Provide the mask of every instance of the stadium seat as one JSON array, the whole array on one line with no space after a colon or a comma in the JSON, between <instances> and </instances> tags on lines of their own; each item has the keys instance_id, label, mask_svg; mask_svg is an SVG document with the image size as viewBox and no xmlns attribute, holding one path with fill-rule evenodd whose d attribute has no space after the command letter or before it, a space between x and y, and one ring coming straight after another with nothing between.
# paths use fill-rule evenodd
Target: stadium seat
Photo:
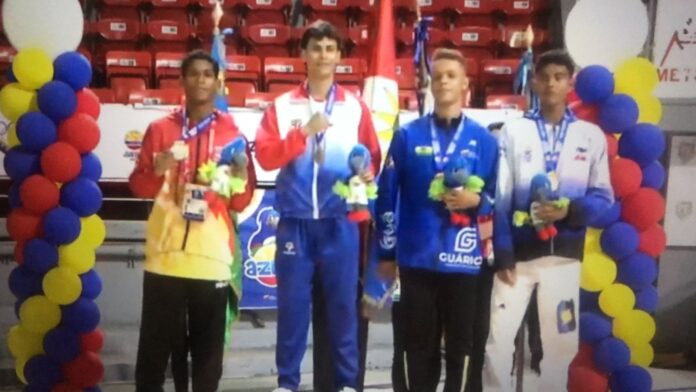
<instances>
[{"instance_id":1,"label":"stadium seat","mask_svg":"<svg viewBox=\"0 0 696 392\"><path fill-rule=\"evenodd\" d=\"M241 0L243 20L244 25L248 26L260 24L285 24L287 21L287 16L291 6L291 0Z\"/></svg>"},{"instance_id":2,"label":"stadium seat","mask_svg":"<svg viewBox=\"0 0 696 392\"><path fill-rule=\"evenodd\" d=\"M412 58L400 58L395 61L396 80L398 84L400 90L416 90L416 77L415 68Z\"/></svg>"},{"instance_id":3,"label":"stadium seat","mask_svg":"<svg viewBox=\"0 0 696 392\"><path fill-rule=\"evenodd\" d=\"M399 106L401 110L409 110L411 111L418 110L418 104L417 95L415 90L399 90Z\"/></svg>"},{"instance_id":4,"label":"stadium seat","mask_svg":"<svg viewBox=\"0 0 696 392\"><path fill-rule=\"evenodd\" d=\"M357 25L348 28L345 35L346 39L346 48L345 52L351 57L357 57L365 59L369 59L372 54L372 43L370 31L367 25Z\"/></svg>"},{"instance_id":5,"label":"stadium seat","mask_svg":"<svg viewBox=\"0 0 696 392\"><path fill-rule=\"evenodd\" d=\"M351 4L351 0L309 0L303 2L304 13L306 24L308 24L319 19L327 21L338 27L347 27L349 23L349 15L347 11Z\"/></svg>"},{"instance_id":6,"label":"stadium seat","mask_svg":"<svg viewBox=\"0 0 696 392\"><path fill-rule=\"evenodd\" d=\"M414 36L414 28L409 26L400 28L395 33L396 37L397 53L397 57L404 57L413 56L415 51ZM449 39L447 31L434 27L428 29L429 38L427 50L428 50L428 55L431 55L433 51L439 47L447 46Z\"/></svg>"},{"instance_id":7,"label":"stadium seat","mask_svg":"<svg viewBox=\"0 0 696 392\"><path fill-rule=\"evenodd\" d=\"M178 86L181 73L181 63L185 55L183 52L159 52L155 54L155 76L156 84L160 89L165 87L161 84L166 80L165 85L170 86L175 82Z\"/></svg>"},{"instance_id":8,"label":"stadium seat","mask_svg":"<svg viewBox=\"0 0 696 392\"><path fill-rule=\"evenodd\" d=\"M278 96L283 92L253 92L246 95L244 102L244 106L248 108L264 109L270 105L277 96Z\"/></svg>"},{"instance_id":9,"label":"stadium seat","mask_svg":"<svg viewBox=\"0 0 696 392\"><path fill-rule=\"evenodd\" d=\"M106 74L109 84L114 77L123 77L143 80L146 86L149 85L151 70L151 55L147 52L110 51L106 53Z\"/></svg>"},{"instance_id":10,"label":"stadium seat","mask_svg":"<svg viewBox=\"0 0 696 392\"><path fill-rule=\"evenodd\" d=\"M512 94L512 86L516 70L520 63L520 59L492 59L490 60L484 60L481 65L480 76L481 80L480 84L483 89L486 96L496 94L505 95Z\"/></svg>"},{"instance_id":11,"label":"stadium seat","mask_svg":"<svg viewBox=\"0 0 696 392\"><path fill-rule=\"evenodd\" d=\"M249 84L253 85L255 90L259 90L261 86L261 62L259 58L254 56L228 55L226 58L226 70L225 77L226 81L231 82L249 83Z\"/></svg>"},{"instance_id":12,"label":"stadium seat","mask_svg":"<svg viewBox=\"0 0 696 392\"><path fill-rule=\"evenodd\" d=\"M256 55L263 58L268 57L286 57L292 55L291 50L292 38L290 26L275 24L256 24L258 25L245 26L241 28L242 36L248 53Z\"/></svg>"},{"instance_id":13,"label":"stadium seat","mask_svg":"<svg viewBox=\"0 0 696 392\"><path fill-rule=\"evenodd\" d=\"M495 52L495 45L499 40L498 31L488 27L474 26L469 27L456 27L452 30L448 32L449 40L465 57L475 59L479 62L484 59L489 59L493 57Z\"/></svg>"},{"instance_id":14,"label":"stadium seat","mask_svg":"<svg viewBox=\"0 0 696 392\"><path fill-rule=\"evenodd\" d=\"M92 92L94 92L97 97L98 97L101 104L116 103L116 100L114 92L111 88L91 88Z\"/></svg>"},{"instance_id":15,"label":"stadium seat","mask_svg":"<svg viewBox=\"0 0 696 392\"><path fill-rule=\"evenodd\" d=\"M188 52L190 45L189 41L191 34L190 24L169 20L156 20L148 22L146 32L149 39L147 46L151 53L162 52Z\"/></svg>"},{"instance_id":16,"label":"stadium seat","mask_svg":"<svg viewBox=\"0 0 696 392\"><path fill-rule=\"evenodd\" d=\"M529 25L512 25L508 24L506 25L501 25L500 30L501 41L504 49L510 51L511 49L513 53L517 53L526 49L527 45L525 39L527 29ZM544 29L533 27L532 29L534 36L533 47L537 48L548 42L549 39L548 34ZM508 55L507 57L512 57Z\"/></svg>"},{"instance_id":17,"label":"stadium seat","mask_svg":"<svg viewBox=\"0 0 696 392\"><path fill-rule=\"evenodd\" d=\"M205 10L209 10L213 8L215 3L219 0L190 0L190 4L197 7L201 8ZM222 7L226 12L231 9L235 7L237 2L236 0L222 0Z\"/></svg>"},{"instance_id":18,"label":"stadium seat","mask_svg":"<svg viewBox=\"0 0 696 392\"><path fill-rule=\"evenodd\" d=\"M99 66L105 65L105 56L108 51L134 51L139 49L140 43L140 22L129 19L120 19L115 18L111 19L103 19L92 24L92 29L97 35L94 54L94 61Z\"/></svg>"},{"instance_id":19,"label":"stadium seat","mask_svg":"<svg viewBox=\"0 0 696 392\"><path fill-rule=\"evenodd\" d=\"M133 91L146 90L147 86L144 80L140 78L130 77L114 77L110 79L110 86L113 91L115 102L126 104L129 102L130 93Z\"/></svg>"},{"instance_id":20,"label":"stadium seat","mask_svg":"<svg viewBox=\"0 0 696 392\"><path fill-rule=\"evenodd\" d=\"M209 42L212 38L214 26L212 15L210 9L205 9L195 18L196 24L195 34L197 38L204 42ZM228 28L232 28L236 30L239 23L238 19L239 17L237 13L232 10L226 10L222 17L219 26L221 30ZM231 37L226 37L226 42L230 40Z\"/></svg>"},{"instance_id":21,"label":"stadium seat","mask_svg":"<svg viewBox=\"0 0 696 392\"><path fill-rule=\"evenodd\" d=\"M486 109L511 109L523 111L527 111L527 97L520 95L490 95L486 97Z\"/></svg>"},{"instance_id":22,"label":"stadium seat","mask_svg":"<svg viewBox=\"0 0 696 392\"><path fill-rule=\"evenodd\" d=\"M226 82L227 96L227 101L229 106L240 107L245 107L245 100L246 96L257 91L253 84L246 82Z\"/></svg>"},{"instance_id":23,"label":"stadium seat","mask_svg":"<svg viewBox=\"0 0 696 392\"><path fill-rule=\"evenodd\" d=\"M180 87L177 89L150 89L130 91L128 101L129 104L160 105L179 105L182 103L183 91Z\"/></svg>"},{"instance_id":24,"label":"stadium seat","mask_svg":"<svg viewBox=\"0 0 696 392\"><path fill-rule=\"evenodd\" d=\"M360 90L367 71L367 61L362 58L342 58L340 64L336 67L335 80L339 83L347 88L352 86Z\"/></svg>"},{"instance_id":25,"label":"stadium seat","mask_svg":"<svg viewBox=\"0 0 696 392\"><path fill-rule=\"evenodd\" d=\"M142 19L140 8L142 1L140 0L99 0L96 6L98 19L105 19L114 18L129 19L141 21Z\"/></svg>"},{"instance_id":26,"label":"stadium seat","mask_svg":"<svg viewBox=\"0 0 696 392\"><path fill-rule=\"evenodd\" d=\"M304 81L306 77L306 69L304 61L300 58L278 57L268 57L264 59L264 81L266 90L270 92L279 91L283 92L288 89L296 86Z\"/></svg>"}]
</instances>

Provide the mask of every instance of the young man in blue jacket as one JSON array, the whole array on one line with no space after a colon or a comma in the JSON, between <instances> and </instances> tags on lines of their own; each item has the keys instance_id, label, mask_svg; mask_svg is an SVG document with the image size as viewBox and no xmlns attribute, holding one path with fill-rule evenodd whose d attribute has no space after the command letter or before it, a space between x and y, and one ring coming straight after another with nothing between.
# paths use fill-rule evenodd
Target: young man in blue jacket
<instances>
[{"instance_id":1,"label":"young man in blue jacket","mask_svg":"<svg viewBox=\"0 0 696 392\"><path fill-rule=\"evenodd\" d=\"M524 117L506 123L500 135L500 152L494 233L494 252L497 271L493 289L490 332L486 348L485 385L487 391L515 391L511 371L515 336L527 309L532 294L536 287L544 359L541 363L538 390L549 391L565 390L568 366L578 348L578 304L580 269L587 223L607 209L613 201L608 165L606 141L602 130L594 124L580 120L567 108L566 97L572 88L573 61L565 51L550 51L540 56L535 67L533 86L540 99L540 108L529 112Z\"/></svg>"},{"instance_id":2,"label":"young man in blue jacket","mask_svg":"<svg viewBox=\"0 0 696 392\"><path fill-rule=\"evenodd\" d=\"M398 266L401 285L400 309L403 323L407 385L411 391L426 392L435 391L439 382L441 357L440 347L441 337L445 334L446 383L444 391L460 391L464 389L471 350L477 276L484 260L477 218L492 212L498 151L496 141L485 128L462 114L462 101L468 88L464 58L458 51L439 49L434 52L432 62L432 89L434 100L434 112L407 124L394 135L380 182L377 206L377 222L381 253L380 269L386 278L394 278ZM432 181L440 178L446 165L452 162L463 162L462 170L484 181L483 189L476 190L465 187L449 187L441 199L429 196ZM453 214L465 219L452 219Z\"/></svg>"}]
</instances>

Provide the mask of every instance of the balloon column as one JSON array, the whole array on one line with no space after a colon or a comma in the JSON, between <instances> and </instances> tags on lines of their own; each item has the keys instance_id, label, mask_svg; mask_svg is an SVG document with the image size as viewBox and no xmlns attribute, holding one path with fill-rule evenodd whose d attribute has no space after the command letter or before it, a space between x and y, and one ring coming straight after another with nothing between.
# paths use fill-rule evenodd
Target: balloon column
<instances>
[{"instance_id":1,"label":"balloon column","mask_svg":"<svg viewBox=\"0 0 696 392\"><path fill-rule=\"evenodd\" d=\"M15 359L17 378L31 390L73 391L96 390L104 371L99 355L103 342L102 332L97 328L100 318L99 310L94 301L101 292L101 280L94 269L95 251L105 239L105 225L97 215L102 203L102 194L97 184L102 169L98 158L92 152L101 139L97 121L100 111L100 101L87 87L92 77L91 66L85 57L75 51L81 37L82 15L77 0L44 1L28 0L4 0L3 20L8 37L18 51L11 68L15 81L0 90L0 110L13 124L17 136L4 158L4 167L12 182L9 198L12 209L7 219L7 232L16 243L15 256L17 263L9 278L10 289L17 299L15 308L19 323L11 328L7 336L10 351ZM79 19L79 34L74 33L75 27L64 23L72 23ZM51 31L45 26L63 27L67 30Z\"/></svg>"},{"instance_id":2,"label":"balloon column","mask_svg":"<svg viewBox=\"0 0 696 392\"><path fill-rule=\"evenodd\" d=\"M631 58L618 66L613 74L607 68L597 65L587 66L578 73L576 80L576 93L580 100L571 104L580 117L597 123L606 133L611 181L616 199L615 204L592 223L586 240L585 255L582 265L580 331L582 347L570 372L569 391L606 391L609 386L613 392L638 392L651 390L651 377L645 369L652 362L654 353L650 343L655 333L655 322L651 315L657 307L657 292L654 286L658 271L656 258L662 253L666 244L665 232L659 224L665 213L665 202L659 191L665 181L665 170L658 160L665 150L664 132L655 125L661 120L661 105L658 99L650 95L658 83L657 68L645 58ZM601 385L587 390L588 376L593 380L592 385Z\"/></svg>"}]
</instances>

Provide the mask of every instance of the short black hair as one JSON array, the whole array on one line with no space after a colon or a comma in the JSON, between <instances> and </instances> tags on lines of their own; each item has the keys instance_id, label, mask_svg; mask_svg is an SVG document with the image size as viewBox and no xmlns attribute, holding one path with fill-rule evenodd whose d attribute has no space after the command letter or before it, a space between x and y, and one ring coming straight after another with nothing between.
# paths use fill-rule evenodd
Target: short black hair
<instances>
[{"instance_id":1,"label":"short black hair","mask_svg":"<svg viewBox=\"0 0 696 392\"><path fill-rule=\"evenodd\" d=\"M538 74L544 70L550 64L563 66L567 69L570 76L572 77L574 73L575 69L574 62L568 52L564 50L559 49L555 49L546 52L540 55L537 60L535 66L534 74Z\"/></svg>"},{"instance_id":2,"label":"short black hair","mask_svg":"<svg viewBox=\"0 0 696 392\"><path fill-rule=\"evenodd\" d=\"M326 38L336 41L338 50L342 50L343 43L342 38L337 28L330 23L322 20L318 20L307 27L301 38L300 46L303 50L307 49L309 41L313 39L320 40Z\"/></svg>"},{"instance_id":3,"label":"short black hair","mask_svg":"<svg viewBox=\"0 0 696 392\"><path fill-rule=\"evenodd\" d=\"M195 50L188 53L182 61L181 68L181 75L185 76L189 68L190 68L194 61L201 60L209 62L212 65L215 75L219 75L220 69L219 64L214 60L210 54L202 50Z\"/></svg>"}]
</instances>

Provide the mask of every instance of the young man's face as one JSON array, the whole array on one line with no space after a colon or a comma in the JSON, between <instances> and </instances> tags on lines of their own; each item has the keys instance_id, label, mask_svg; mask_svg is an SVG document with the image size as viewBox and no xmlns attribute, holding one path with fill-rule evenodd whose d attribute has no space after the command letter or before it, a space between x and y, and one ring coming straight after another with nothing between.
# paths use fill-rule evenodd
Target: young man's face
<instances>
[{"instance_id":1,"label":"young man's face","mask_svg":"<svg viewBox=\"0 0 696 392\"><path fill-rule=\"evenodd\" d=\"M573 87L572 76L565 66L557 64L548 64L534 75L533 82L533 88L539 97L541 104L553 106L566 103L566 98Z\"/></svg>"},{"instance_id":2,"label":"young man's face","mask_svg":"<svg viewBox=\"0 0 696 392\"><path fill-rule=\"evenodd\" d=\"M214 101L217 92L219 87L219 81L214 70L213 64L205 60L194 60L190 65L182 77L182 84L184 88L186 96L186 101L190 103L197 104Z\"/></svg>"},{"instance_id":3,"label":"young man's face","mask_svg":"<svg viewBox=\"0 0 696 392\"><path fill-rule=\"evenodd\" d=\"M305 50L304 48L301 54L302 58L306 63L308 75L313 78L325 78L333 75L335 71L336 67L339 63L341 58L341 54L337 42L333 39L325 37L321 39L310 39Z\"/></svg>"},{"instance_id":4,"label":"young man's face","mask_svg":"<svg viewBox=\"0 0 696 392\"><path fill-rule=\"evenodd\" d=\"M463 66L459 61L450 59L440 59L433 62L432 67L432 73L431 88L434 100L437 105L446 105L456 103L461 104L463 98L468 87L468 80Z\"/></svg>"}]
</instances>

